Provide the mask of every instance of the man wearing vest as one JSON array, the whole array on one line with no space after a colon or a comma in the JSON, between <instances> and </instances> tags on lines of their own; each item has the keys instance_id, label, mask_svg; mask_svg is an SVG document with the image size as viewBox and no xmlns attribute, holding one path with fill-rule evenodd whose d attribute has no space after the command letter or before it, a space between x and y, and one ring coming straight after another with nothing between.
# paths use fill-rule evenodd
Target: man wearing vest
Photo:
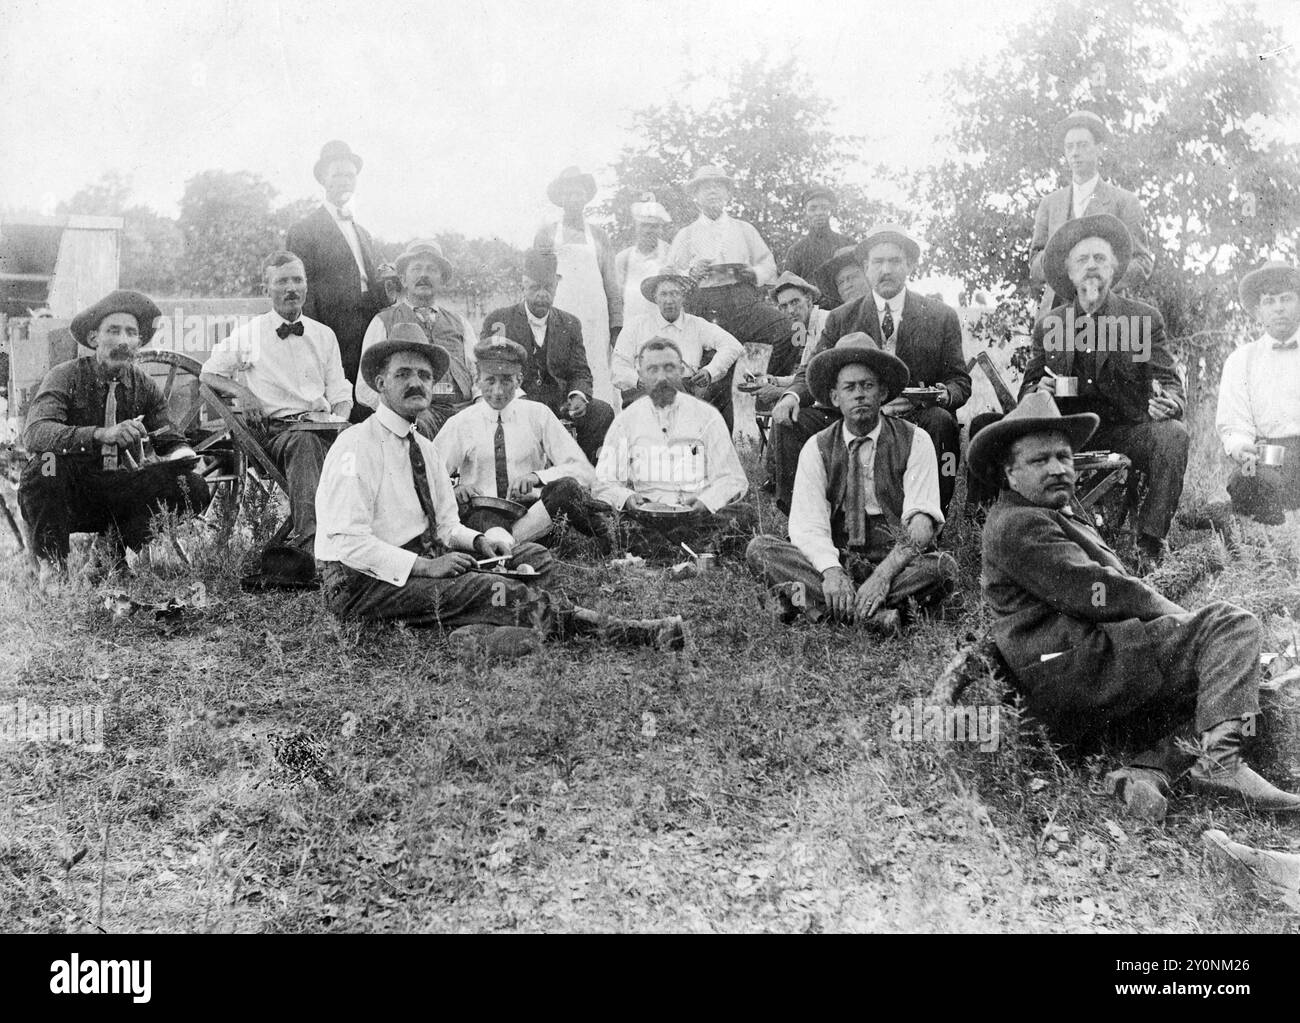
<instances>
[{"instance_id":1,"label":"man wearing vest","mask_svg":"<svg viewBox=\"0 0 1300 1023\"><path fill-rule=\"evenodd\" d=\"M899 358L879 350L868 334L854 333L841 338L833 349L815 355L808 367L808 383L818 400L836 409L843 417L810 439L800 455L789 519L789 542L767 534L753 538L745 554L749 567L780 599L783 620L791 621L801 612L814 622L828 615L886 631L897 631L909 611L908 601L924 605L936 602L956 587L957 565L950 555L929 550L945 516L940 511L938 469L934 446L926 432L898 417L881 416L881 407L899 395L910 377L907 367Z\"/></svg>"},{"instance_id":2,"label":"man wearing vest","mask_svg":"<svg viewBox=\"0 0 1300 1023\"><path fill-rule=\"evenodd\" d=\"M402 278L403 290L398 302L378 313L366 329L362 352L388 338L394 327L404 322L417 325L429 341L448 354L448 370L434 385L432 399L416 425L430 439L451 416L469 406L474 399L474 350L477 340L473 327L465 317L439 301L439 292L450 280L453 268L435 240L413 242L396 260L396 269ZM357 400L373 409L378 409L379 397L363 376L356 383Z\"/></svg>"}]
</instances>

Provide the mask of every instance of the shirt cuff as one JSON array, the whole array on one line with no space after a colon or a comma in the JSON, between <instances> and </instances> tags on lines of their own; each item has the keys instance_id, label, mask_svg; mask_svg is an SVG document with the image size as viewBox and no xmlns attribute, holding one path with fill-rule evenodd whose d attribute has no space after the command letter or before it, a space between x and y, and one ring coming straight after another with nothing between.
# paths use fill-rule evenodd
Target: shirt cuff
<instances>
[{"instance_id":1,"label":"shirt cuff","mask_svg":"<svg viewBox=\"0 0 1300 1023\"><path fill-rule=\"evenodd\" d=\"M563 478L568 474L563 466L551 466L546 468L532 471L538 477L542 484L549 484Z\"/></svg>"},{"instance_id":2,"label":"shirt cuff","mask_svg":"<svg viewBox=\"0 0 1300 1023\"><path fill-rule=\"evenodd\" d=\"M813 550L809 559L814 568L819 574L823 574L830 569L842 567L839 552L833 548L825 550Z\"/></svg>"}]
</instances>

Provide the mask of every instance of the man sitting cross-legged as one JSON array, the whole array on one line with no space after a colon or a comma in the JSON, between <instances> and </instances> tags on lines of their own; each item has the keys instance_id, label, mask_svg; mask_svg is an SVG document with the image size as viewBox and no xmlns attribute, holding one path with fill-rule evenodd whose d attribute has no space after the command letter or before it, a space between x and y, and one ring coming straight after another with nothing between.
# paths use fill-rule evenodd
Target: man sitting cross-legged
<instances>
[{"instance_id":1,"label":"man sitting cross-legged","mask_svg":"<svg viewBox=\"0 0 1300 1023\"><path fill-rule=\"evenodd\" d=\"M554 559L541 545L492 540L460 523L451 483L433 445L415 429L415 420L428 406L435 382L448 370L447 352L423 340L386 339L368 348L362 356L360 374L381 399L375 415L340 436L327 457L316 502L319 525L315 553L323 564L323 589L328 608L339 617L406 622L411 625L453 628L469 625L509 627L535 626L547 634L599 633L616 641L683 647L686 633L680 617L643 622L610 619L589 610L562 604L562 598L541 588L550 578ZM508 555L507 570L532 574L528 582L479 569L475 558ZM523 635L514 652L526 650L528 635Z\"/></svg>"},{"instance_id":2,"label":"man sitting cross-legged","mask_svg":"<svg viewBox=\"0 0 1300 1023\"><path fill-rule=\"evenodd\" d=\"M896 397L907 384L910 371L899 358L881 351L867 334L853 333L841 338L834 347L813 357L808 367L809 386L814 397L843 416L804 444L796 472L789 521L790 541L767 535L754 537L745 553L749 568L780 597L785 620L792 620L801 611L814 622L827 614L892 631L900 625L910 599L924 605L939 600L956 586L956 564L950 555L928 550L945 518L940 509L938 467L934 446L926 432L899 417L881 416L881 407Z\"/></svg>"}]
</instances>

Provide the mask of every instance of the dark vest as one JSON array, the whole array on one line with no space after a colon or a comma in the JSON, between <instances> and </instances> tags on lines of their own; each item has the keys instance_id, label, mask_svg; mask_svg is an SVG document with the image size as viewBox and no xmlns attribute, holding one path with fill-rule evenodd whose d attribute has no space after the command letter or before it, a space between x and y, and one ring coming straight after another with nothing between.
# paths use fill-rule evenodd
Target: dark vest
<instances>
[{"instance_id":1,"label":"dark vest","mask_svg":"<svg viewBox=\"0 0 1300 1023\"><path fill-rule=\"evenodd\" d=\"M881 415L881 427L876 441L874 463L874 487L877 504L891 529L901 529L904 497L903 480L912 445L915 426L896 417ZM838 421L814 436L825 468L827 483L826 495L831 511L832 539L838 549L843 550L848 546L848 531L845 524L845 498L848 475L848 450L843 438L843 423Z\"/></svg>"},{"instance_id":2,"label":"dark vest","mask_svg":"<svg viewBox=\"0 0 1300 1023\"><path fill-rule=\"evenodd\" d=\"M436 307L431 310L434 318L431 327L421 323L413 308L404 302L399 302L382 310L378 315L390 335L395 324L413 323L422 328L429 340L447 353L450 360L449 370L435 385L433 401L467 403L473 398L473 381L464 350L463 327L459 319Z\"/></svg>"},{"instance_id":3,"label":"dark vest","mask_svg":"<svg viewBox=\"0 0 1300 1023\"><path fill-rule=\"evenodd\" d=\"M548 363L548 346L538 347L532 332L531 323L524 313L525 337L519 342L528 354L528 360L523 371L522 386L529 399L548 405L556 412L568 397L563 387L550 371ZM547 330L548 335L551 319L548 313Z\"/></svg>"}]
</instances>

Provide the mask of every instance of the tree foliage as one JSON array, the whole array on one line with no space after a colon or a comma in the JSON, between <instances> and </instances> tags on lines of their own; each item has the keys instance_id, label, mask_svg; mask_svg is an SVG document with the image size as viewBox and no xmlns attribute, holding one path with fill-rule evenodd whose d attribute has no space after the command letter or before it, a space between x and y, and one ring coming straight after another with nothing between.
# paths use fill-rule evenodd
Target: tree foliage
<instances>
[{"instance_id":1,"label":"tree foliage","mask_svg":"<svg viewBox=\"0 0 1300 1023\"><path fill-rule=\"evenodd\" d=\"M260 263L265 255L281 246L281 235L273 216L271 203L276 191L271 185L253 173L208 170L188 179L180 204L179 225L183 234L185 249L179 275L182 288L195 294L215 296L237 296L258 294L261 278Z\"/></svg>"}]
</instances>

